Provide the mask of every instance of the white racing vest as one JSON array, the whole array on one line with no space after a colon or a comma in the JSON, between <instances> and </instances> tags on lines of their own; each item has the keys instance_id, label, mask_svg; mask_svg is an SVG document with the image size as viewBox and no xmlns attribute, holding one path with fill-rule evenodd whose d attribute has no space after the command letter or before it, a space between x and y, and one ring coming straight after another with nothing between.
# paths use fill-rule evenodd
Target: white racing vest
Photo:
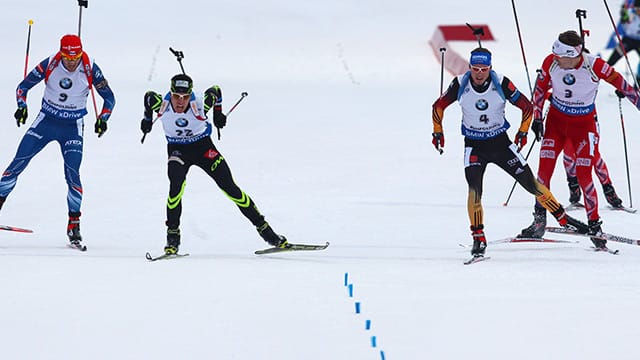
<instances>
[{"instance_id":1,"label":"white racing vest","mask_svg":"<svg viewBox=\"0 0 640 360\"><path fill-rule=\"evenodd\" d=\"M486 91L481 93L476 92L472 86L469 72L458 77L460 85L458 100L462 110L462 123L461 127L462 135L468 138L478 140L492 138L506 131L510 126L505 117L505 98L501 86L503 76L497 74L493 71L491 71L490 79L491 83Z\"/></svg>"},{"instance_id":2,"label":"white racing vest","mask_svg":"<svg viewBox=\"0 0 640 360\"><path fill-rule=\"evenodd\" d=\"M203 104L202 99L192 94L189 109L184 113L176 113L173 109L170 103L170 92L165 97L161 108L159 112L159 118L162 122L166 138L169 143L180 144L186 144L195 142L210 135L212 129L211 125L207 120L203 110Z\"/></svg>"},{"instance_id":3,"label":"white racing vest","mask_svg":"<svg viewBox=\"0 0 640 360\"><path fill-rule=\"evenodd\" d=\"M68 71L61 62L51 71L48 77L42 101L42 111L57 118L75 120L80 118L87 114L86 105L89 92L89 83L82 63L72 72ZM53 55L49 60L50 64L53 60ZM90 63L93 64L92 58Z\"/></svg>"},{"instance_id":4,"label":"white racing vest","mask_svg":"<svg viewBox=\"0 0 640 360\"><path fill-rule=\"evenodd\" d=\"M549 72L552 85L552 96L550 100L551 104L562 113L575 116L586 115L594 111L599 82L600 79L593 72L592 67L595 57L588 54L583 54L583 61L581 67L577 69L561 69L554 60L551 66Z\"/></svg>"}]
</instances>

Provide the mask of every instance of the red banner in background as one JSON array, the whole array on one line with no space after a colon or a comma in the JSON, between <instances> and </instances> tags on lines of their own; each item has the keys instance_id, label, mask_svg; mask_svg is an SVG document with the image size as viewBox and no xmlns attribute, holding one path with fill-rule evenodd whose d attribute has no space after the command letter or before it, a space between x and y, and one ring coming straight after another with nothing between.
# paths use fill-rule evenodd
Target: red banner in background
<instances>
[{"instance_id":1,"label":"red banner in background","mask_svg":"<svg viewBox=\"0 0 640 360\"><path fill-rule=\"evenodd\" d=\"M463 57L454 51L450 49L449 41L478 41L477 37L467 25L439 25L429 41L429 43L439 63L441 60L441 56L440 48L446 49L444 66L447 71L453 75L458 75L468 71L468 56ZM470 25L475 29L482 28L484 34L480 36L480 41L491 41L495 40L487 24L474 24Z\"/></svg>"}]
</instances>

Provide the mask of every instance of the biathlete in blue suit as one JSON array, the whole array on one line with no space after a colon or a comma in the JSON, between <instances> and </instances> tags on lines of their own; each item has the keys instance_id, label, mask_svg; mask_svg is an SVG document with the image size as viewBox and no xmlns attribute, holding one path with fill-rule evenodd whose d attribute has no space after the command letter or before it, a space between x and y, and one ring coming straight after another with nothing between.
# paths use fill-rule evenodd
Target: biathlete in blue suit
<instances>
[{"instance_id":1,"label":"biathlete in blue suit","mask_svg":"<svg viewBox=\"0 0 640 360\"><path fill-rule=\"evenodd\" d=\"M83 152L84 117L87 113L87 98L93 87L104 100L102 109L95 123L95 131L100 138L107 130L107 123L115 104L115 98L100 68L83 50L80 38L75 35L64 35L60 42L60 51L40 62L18 86L16 94L18 107L14 116L19 126L25 123L28 116L27 107L27 92L44 79L45 87L41 110L23 137L18 147L15 157L0 178L0 209L15 186L19 175L24 171L31 159L49 143L55 141L59 143L64 162L64 173L68 188L67 200L69 220L67 230L67 234L72 245L82 248L79 221L81 215L82 187L79 173Z\"/></svg>"}]
</instances>

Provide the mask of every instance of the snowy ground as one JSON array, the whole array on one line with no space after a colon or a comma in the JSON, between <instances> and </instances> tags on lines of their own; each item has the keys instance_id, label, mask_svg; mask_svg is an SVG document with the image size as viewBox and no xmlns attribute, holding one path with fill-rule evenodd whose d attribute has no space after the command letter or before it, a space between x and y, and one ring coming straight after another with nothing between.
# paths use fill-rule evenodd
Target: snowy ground
<instances>
[{"instance_id":1,"label":"snowy ground","mask_svg":"<svg viewBox=\"0 0 640 360\"><path fill-rule=\"evenodd\" d=\"M491 261L463 267L469 251L457 245L470 243L457 104L445 112L446 148L442 157L431 148L431 105L439 93L440 67L427 43L438 24L488 23L498 41L484 44L494 52L494 68L510 77L526 95L528 87L510 2L496 0L443 2L372 0L210 2L199 0L182 7L164 0L151 3L116 0L91 3L83 12L82 34L87 52L98 60L115 92L117 104L106 135L99 140L93 133L93 122L88 116L82 177L84 190L82 233L89 249L85 254L65 248L66 192L58 147L51 144L31 163L0 213L0 223L34 228L35 234L0 233L0 339L3 359L186 359L380 359L382 350L387 359L633 359L640 357L637 304L640 299L640 247L611 243L622 252L619 256L588 252L589 241L569 244L497 245L488 248ZM150 264L143 258L147 250L159 255L164 244L164 206L167 190L164 139L158 127L140 144L141 99L146 90L166 91L169 78L180 70L167 47L185 51L184 67L201 91L215 82L223 87L226 112L244 90L250 94L234 112L217 145L229 163L238 184L251 195L276 230L295 242L332 243L325 252L254 256L265 245L231 202L197 168L191 172L184 200L182 251L192 254L187 258ZM0 168L8 165L25 130L14 126L14 90L22 75L28 18L34 20L29 68L57 49L59 36L77 31L78 9L75 1L64 5L51 1L31 2L32 7L6 2L0 17L5 33L1 76L0 105L5 117L0 134ZM576 8L587 9L588 47L601 52L612 28L602 2L540 0L516 3L531 77L560 31L577 28ZM512 235L530 223L533 199L518 187L507 207L502 207L513 181L493 166L485 175L485 226L490 240ZM601 149L622 199L629 202L617 99L608 84L602 84L598 104L603 136ZM623 104L633 187L640 183L638 153L639 114L626 100ZM608 211L602 198L601 214L605 231L640 239L637 215ZM568 197L561 168L551 188L563 202ZM42 84L29 94L31 120L39 108ZM454 43L452 49L466 55L475 43ZM507 117L515 124L520 114L510 107ZM345 272L354 290L351 298L344 284ZM615 16L620 4L608 1ZM537 148L530 159L537 170Z\"/></svg>"}]
</instances>

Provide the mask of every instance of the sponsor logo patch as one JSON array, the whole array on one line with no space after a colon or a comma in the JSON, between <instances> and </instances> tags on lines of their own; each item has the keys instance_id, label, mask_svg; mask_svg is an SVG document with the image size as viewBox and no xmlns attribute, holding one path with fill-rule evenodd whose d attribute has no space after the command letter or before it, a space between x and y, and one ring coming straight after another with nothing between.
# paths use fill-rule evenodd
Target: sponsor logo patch
<instances>
[{"instance_id":1,"label":"sponsor logo patch","mask_svg":"<svg viewBox=\"0 0 640 360\"><path fill-rule=\"evenodd\" d=\"M543 139L542 144L541 142L541 147L554 147L555 145L555 140L551 139Z\"/></svg>"},{"instance_id":2,"label":"sponsor logo patch","mask_svg":"<svg viewBox=\"0 0 640 360\"><path fill-rule=\"evenodd\" d=\"M213 159L219 155L219 154L216 150L212 149L209 149L204 155L204 157L209 159Z\"/></svg>"},{"instance_id":3,"label":"sponsor logo patch","mask_svg":"<svg viewBox=\"0 0 640 360\"><path fill-rule=\"evenodd\" d=\"M540 158L547 158L552 159L556 158L556 154L554 150L541 150L540 153Z\"/></svg>"},{"instance_id":4,"label":"sponsor logo patch","mask_svg":"<svg viewBox=\"0 0 640 360\"><path fill-rule=\"evenodd\" d=\"M583 166L587 167L591 166L591 159L589 158L577 158L576 161L576 166Z\"/></svg>"}]
</instances>

